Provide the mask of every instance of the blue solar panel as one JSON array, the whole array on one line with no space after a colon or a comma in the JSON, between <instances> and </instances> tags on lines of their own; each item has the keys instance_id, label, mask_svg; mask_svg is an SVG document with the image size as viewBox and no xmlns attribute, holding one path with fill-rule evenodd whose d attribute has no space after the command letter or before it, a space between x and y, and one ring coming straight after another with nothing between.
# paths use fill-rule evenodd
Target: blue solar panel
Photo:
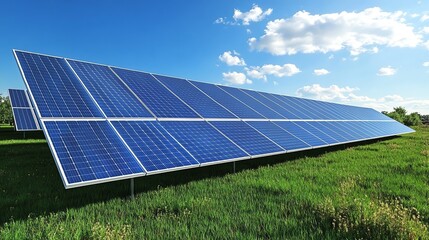
<instances>
[{"instance_id":1,"label":"blue solar panel","mask_svg":"<svg viewBox=\"0 0 429 240\"><path fill-rule=\"evenodd\" d=\"M198 113L205 118L237 118L233 114L214 101L187 81L183 79L169 77L157 75L154 75L157 79L165 85L180 98L185 102Z\"/></svg>"},{"instance_id":2,"label":"blue solar panel","mask_svg":"<svg viewBox=\"0 0 429 240\"><path fill-rule=\"evenodd\" d=\"M248 155L224 136L221 133L208 123L204 121L192 121L188 122L182 121L164 121L159 123L186 149L195 157L195 159L201 163L206 163L239 158L248 157Z\"/></svg>"},{"instance_id":3,"label":"blue solar panel","mask_svg":"<svg viewBox=\"0 0 429 240\"><path fill-rule=\"evenodd\" d=\"M306 143L298 138L289 133L277 125L269 121L249 121L245 122L260 132L285 149L285 150L290 151L312 147Z\"/></svg>"},{"instance_id":4,"label":"blue solar panel","mask_svg":"<svg viewBox=\"0 0 429 240\"><path fill-rule=\"evenodd\" d=\"M9 89L9 94L11 105L13 108L18 107L30 108L31 107L28 101L25 90Z\"/></svg>"},{"instance_id":5,"label":"blue solar panel","mask_svg":"<svg viewBox=\"0 0 429 240\"><path fill-rule=\"evenodd\" d=\"M216 121L210 123L213 125L225 135L233 141L248 153L251 155L267 154L268 153L284 152L285 150L280 147L275 143L259 133L259 132L242 121Z\"/></svg>"},{"instance_id":6,"label":"blue solar panel","mask_svg":"<svg viewBox=\"0 0 429 240\"><path fill-rule=\"evenodd\" d=\"M241 91L240 89L236 88L221 86L217 86L240 101L244 103L262 115L266 118L271 119L284 119L284 117L278 113L269 108L253 98Z\"/></svg>"},{"instance_id":7,"label":"blue solar panel","mask_svg":"<svg viewBox=\"0 0 429 240\"><path fill-rule=\"evenodd\" d=\"M308 123L310 122L296 121L298 122L293 122L297 125L311 133L315 136L316 136L320 139L329 144L334 144L339 142L339 141L333 138L333 137L326 133L322 130L310 124Z\"/></svg>"},{"instance_id":8,"label":"blue solar panel","mask_svg":"<svg viewBox=\"0 0 429 240\"><path fill-rule=\"evenodd\" d=\"M302 99L299 99L287 96L275 95L273 94L274 98L275 97L286 104L287 104L290 106L292 106L303 113L304 114L310 119L321 119L322 117L317 115L313 110L301 102Z\"/></svg>"},{"instance_id":9,"label":"blue solar panel","mask_svg":"<svg viewBox=\"0 0 429 240\"><path fill-rule=\"evenodd\" d=\"M145 104L155 115L156 117L167 118L198 118L199 116L191 109L174 95L150 74L146 73L116 68L112 68L116 73L130 88Z\"/></svg>"},{"instance_id":10,"label":"blue solar panel","mask_svg":"<svg viewBox=\"0 0 429 240\"><path fill-rule=\"evenodd\" d=\"M302 128L297 125L293 122L283 121L279 121L277 122L273 122L296 137L300 139L313 147L325 146L329 144L325 142L305 129Z\"/></svg>"},{"instance_id":11,"label":"blue solar panel","mask_svg":"<svg viewBox=\"0 0 429 240\"><path fill-rule=\"evenodd\" d=\"M68 121L48 122L44 123L46 127L48 134L66 178L66 186L68 186L88 181L98 180L134 174L144 174L144 170L109 125L107 121Z\"/></svg>"},{"instance_id":12,"label":"blue solar panel","mask_svg":"<svg viewBox=\"0 0 429 240\"><path fill-rule=\"evenodd\" d=\"M242 89L242 91L246 94L247 94L263 104L282 116L282 118L293 119L297 119L301 118L288 109L284 104L279 104L267 98L255 91L248 90Z\"/></svg>"},{"instance_id":13,"label":"blue solar panel","mask_svg":"<svg viewBox=\"0 0 429 240\"><path fill-rule=\"evenodd\" d=\"M311 122L308 122L308 124L322 131L331 137L339 141L340 142L346 142L350 140L349 138L331 128L327 123L328 122L320 122L315 121Z\"/></svg>"},{"instance_id":14,"label":"blue solar panel","mask_svg":"<svg viewBox=\"0 0 429 240\"><path fill-rule=\"evenodd\" d=\"M140 101L132 93L116 76L110 69L109 67L105 66L82 62L71 60L67 60L85 85L95 100L106 115L108 117L153 117Z\"/></svg>"},{"instance_id":15,"label":"blue solar panel","mask_svg":"<svg viewBox=\"0 0 429 240\"><path fill-rule=\"evenodd\" d=\"M263 116L252 109L248 106L238 100L219 88L219 87L213 84L203 83L202 82L190 81L190 83L194 85L213 99L220 104L229 110L233 113L240 118L264 118Z\"/></svg>"},{"instance_id":16,"label":"blue solar panel","mask_svg":"<svg viewBox=\"0 0 429 240\"><path fill-rule=\"evenodd\" d=\"M112 121L112 123L124 140L131 149L148 172L175 168L180 167L195 165L199 164L184 148L165 131L157 121Z\"/></svg>"},{"instance_id":17,"label":"blue solar panel","mask_svg":"<svg viewBox=\"0 0 429 240\"><path fill-rule=\"evenodd\" d=\"M357 133L352 131L339 121L330 121L325 123L327 127L339 133L348 139L348 141L354 141L361 138Z\"/></svg>"},{"instance_id":18,"label":"blue solar panel","mask_svg":"<svg viewBox=\"0 0 429 240\"><path fill-rule=\"evenodd\" d=\"M259 94L273 102L287 109L295 116L294 119L311 119L313 118L299 107L301 106L296 106L285 101L283 101L275 96L275 94L271 94L267 93L259 92Z\"/></svg>"},{"instance_id":19,"label":"blue solar panel","mask_svg":"<svg viewBox=\"0 0 429 240\"><path fill-rule=\"evenodd\" d=\"M33 114L32 109L28 108L13 108L13 113L15 122L15 126L16 130L20 131L31 130L39 130L39 128Z\"/></svg>"},{"instance_id":20,"label":"blue solar panel","mask_svg":"<svg viewBox=\"0 0 429 240\"><path fill-rule=\"evenodd\" d=\"M68 66L64 59L35 54L18 51L15 51L19 63L22 69L23 74L40 113L41 117L102 117L102 115L70 68Z\"/></svg>"}]
</instances>

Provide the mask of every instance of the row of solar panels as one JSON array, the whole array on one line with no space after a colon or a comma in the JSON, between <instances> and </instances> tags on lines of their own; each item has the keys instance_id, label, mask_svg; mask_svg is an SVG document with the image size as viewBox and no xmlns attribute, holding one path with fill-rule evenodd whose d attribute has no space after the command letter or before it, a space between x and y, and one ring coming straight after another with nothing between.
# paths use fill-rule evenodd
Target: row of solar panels
<instances>
[{"instance_id":1,"label":"row of solar panels","mask_svg":"<svg viewBox=\"0 0 429 240\"><path fill-rule=\"evenodd\" d=\"M24 75L28 78L37 79L37 81L27 81L32 95L37 103L41 117L76 117L89 118L96 117L119 118L125 117L138 118L236 118L245 119L320 119L343 120L391 120L373 109L356 107L253 91L186 80L95 64L16 51L17 58L21 64ZM94 99L99 108L93 103Z\"/></svg>"},{"instance_id":2,"label":"row of solar panels","mask_svg":"<svg viewBox=\"0 0 429 240\"><path fill-rule=\"evenodd\" d=\"M48 142L66 188L86 185L210 164L214 164L313 148L407 133L414 131L372 109L355 107L214 85L84 62L14 50L17 61Z\"/></svg>"},{"instance_id":3,"label":"row of solar panels","mask_svg":"<svg viewBox=\"0 0 429 240\"><path fill-rule=\"evenodd\" d=\"M111 121L112 126L106 121L44 121L45 125L66 179L65 183L67 187L74 187L106 179L113 180L118 178L157 173L251 158L327 146L356 141L394 135L409 132L408 128L396 122L332 121L312 121L308 122L272 121L151 121Z\"/></svg>"},{"instance_id":4,"label":"row of solar panels","mask_svg":"<svg viewBox=\"0 0 429 240\"><path fill-rule=\"evenodd\" d=\"M18 131L28 131L41 130L40 126L37 119L32 106L25 90L9 89L9 95L12 109L14 117L15 129Z\"/></svg>"}]
</instances>

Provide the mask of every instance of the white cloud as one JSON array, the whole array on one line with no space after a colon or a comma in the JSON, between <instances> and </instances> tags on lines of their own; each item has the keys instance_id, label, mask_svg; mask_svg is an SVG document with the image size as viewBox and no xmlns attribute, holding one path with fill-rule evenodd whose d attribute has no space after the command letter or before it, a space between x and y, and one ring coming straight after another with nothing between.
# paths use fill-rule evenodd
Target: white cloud
<instances>
[{"instance_id":1,"label":"white cloud","mask_svg":"<svg viewBox=\"0 0 429 240\"><path fill-rule=\"evenodd\" d=\"M412 18L416 18L420 16L420 14L414 13L409 16Z\"/></svg>"},{"instance_id":2,"label":"white cloud","mask_svg":"<svg viewBox=\"0 0 429 240\"><path fill-rule=\"evenodd\" d=\"M420 32L420 33L425 34L429 34L429 27L423 27L421 31Z\"/></svg>"},{"instance_id":3,"label":"white cloud","mask_svg":"<svg viewBox=\"0 0 429 240\"><path fill-rule=\"evenodd\" d=\"M379 69L377 75L382 76L390 76L395 75L397 70L394 68L390 66L386 66L388 67L383 67Z\"/></svg>"},{"instance_id":4,"label":"white cloud","mask_svg":"<svg viewBox=\"0 0 429 240\"><path fill-rule=\"evenodd\" d=\"M429 62L424 62L422 65L425 67L429 67Z\"/></svg>"},{"instance_id":5,"label":"white cloud","mask_svg":"<svg viewBox=\"0 0 429 240\"><path fill-rule=\"evenodd\" d=\"M266 80L267 79L267 75L272 75L278 77L292 76L302 71L295 65L293 64L276 65L270 64L265 64L267 65L259 66L253 66L250 68L245 68L249 77L258 79L262 79Z\"/></svg>"},{"instance_id":6,"label":"white cloud","mask_svg":"<svg viewBox=\"0 0 429 240\"><path fill-rule=\"evenodd\" d=\"M251 9L247 12L241 12L240 10L236 9L235 8L233 17L236 22L237 22L241 21L243 25L249 25L251 21L252 22L258 22L262 20L267 16L268 16L272 13L273 9L270 8L265 11L262 10L258 5L254 4Z\"/></svg>"},{"instance_id":7,"label":"white cloud","mask_svg":"<svg viewBox=\"0 0 429 240\"><path fill-rule=\"evenodd\" d=\"M330 73L328 70L324 69L316 69L313 71L315 75L319 76L324 75L326 75Z\"/></svg>"},{"instance_id":8,"label":"white cloud","mask_svg":"<svg viewBox=\"0 0 429 240\"><path fill-rule=\"evenodd\" d=\"M230 66L245 66L246 64L243 58L238 58L239 54L236 52L226 51L221 55L219 56L219 60L225 63Z\"/></svg>"},{"instance_id":9,"label":"white cloud","mask_svg":"<svg viewBox=\"0 0 429 240\"><path fill-rule=\"evenodd\" d=\"M317 83L299 88L296 92L297 96L309 98L318 100L327 101L350 104L360 106L373 108L379 111L392 111L394 107L403 106L410 112L418 112L422 114L429 114L429 99L407 99L397 94L389 95L379 98L374 98L357 94L360 88L353 88L348 86L344 87L340 87L336 85L332 85L327 87L323 87Z\"/></svg>"},{"instance_id":10,"label":"white cloud","mask_svg":"<svg viewBox=\"0 0 429 240\"><path fill-rule=\"evenodd\" d=\"M266 51L274 55L292 55L300 52L305 53L311 53L320 52L325 53L338 51L343 49L347 49L351 55L357 55L369 51L375 52L374 47L383 45L390 47L417 47L422 41L422 36L414 31L413 27L405 22L405 13L400 11L394 12L386 12L377 7L373 7L360 12L345 12L335 13L318 15L318 14L313 15L305 11L300 11L294 14L291 18L274 20L268 23L265 30L265 34L258 39L254 38L250 38L248 42L251 48L260 51Z\"/></svg>"},{"instance_id":11,"label":"white cloud","mask_svg":"<svg viewBox=\"0 0 429 240\"><path fill-rule=\"evenodd\" d=\"M425 22L423 21L429 20L429 14L425 14L421 16L420 21Z\"/></svg>"},{"instance_id":12,"label":"white cloud","mask_svg":"<svg viewBox=\"0 0 429 240\"><path fill-rule=\"evenodd\" d=\"M252 84L252 82L249 78L248 80L246 76L244 73L234 72L236 71L232 72L222 73L223 77L224 80L230 83L237 85L242 85L247 83L248 84Z\"/></svg>"},{"instance_id":13,"label":"white cloud","mask_svg":"<svg viewBox=\"0 0 429 240\"><path fill-rule=\"evenodd\" d=\"M221 17L217 19L216 19L214 23L219 24L225 24L226 23L226 19Z\"/></svg>"}]
</instances>

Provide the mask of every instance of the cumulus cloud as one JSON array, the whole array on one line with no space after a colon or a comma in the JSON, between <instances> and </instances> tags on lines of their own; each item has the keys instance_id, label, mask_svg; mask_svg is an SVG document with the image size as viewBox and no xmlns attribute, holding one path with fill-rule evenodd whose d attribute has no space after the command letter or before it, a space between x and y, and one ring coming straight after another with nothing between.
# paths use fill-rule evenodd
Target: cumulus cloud
<instances>
[{"instance_id":1,"label":"cumulus cloud","mask_svg":"<svg viewBox=\"0 0 429 240\"><path fill-rule=\"evenodd\" d=\"M382 76L390 76L395 75L397 70L394 68L390 66L386 66L388 67L383 67L379 69L377 75Z\"/></svg>"},{"instance_id":2,"label":"cumulus cloud","mask_svg":"<svg viewBox=\"0 0 429 240\"><path fill-rule=\"evenodd\" d=\"M242 11L238 9L234 9L234 12L232 18L235 20L231 21L227 20L227 17L221 17L217 19L216 19L214 23L218 24L233 25L250 25L251 22L258 22L263 20L263 19L271 14L273 10L274 9L270 8L264 11L263 9L258 6L258 5L254 4L251 9L247 12L242 12Z\"/></svg>"},{"instance_id":3,"label":"cumulus cloud","mask_svg":"<svg viewBox=\"0 0 429 240\"><path fill-rule=\"evenodd\" d=\"M355 88L347 86L346 87L342 87L335 85L324 87L319 84L314 84L299 88L296 92L297 96L309 98L318 100L335 102L373 108L379 111L392 111L394 107L403 106L410 112L418 112L422 114L429 114L429 99L408 99L396 94L389 95L379 98L374 98L358 94L359 88Z\"/></svg>"},{"instance_id":4,"label":"cumulus cloud","mask_svg":"<svg viewBox=\"0 0 429 240\"><path fill-rule=\"evenodd\" d=\"M324 75L326 75L330 73L328 70L324 69L316 69L313 71L315 75L319 76Z\"/></svg>"},{"instance_id":5,"label":"cumulus cloud","mask_svg":"<svg viewBox=\"0 0 429 240\"><path fill-rule=\"evenodd\" d=\"M423 21L429 20L429 14L425 14L421 16L420 21L425 22Z\"/></svg>"},{"instance_id":6,"label":"cumulus cloud","mask_svg":"<svg viewBox=\"0 0 429 240\"><path fill-rule=\"evenodd\" d=\"M249 78L248 80L246 76L244 73L234 72L236 71L232 72L222 73L223 77L224 80L232 84L239 85L247 84L251 84L252 82Z\"/></svg>"},{"instance_id":7,"label":"cumulus cloud","mask_svg":"<svg viewBox=\"0 0 429 240\"><path fill-rule=\"evenodd\" d=\"M266 80L267 79L267 75L272 75L278 77L292 76L302 71L295 65L293 64L276 65L270 64L265 64L267 65L259 66L253 66L249 68L245 68L249 77L257 79L262 79Z\"/></svg>"},{"instance_id":8,"label":"cumulus cloud","mask_svg":"<svg viewBox=\"0 0 429 240\"><path fill-rule=\"evenodd\" d=\"M414 28L405 22L405 13L400 11L394 12L386 12L377 7L366 9L360 12L347 12L333 13L329 14L313 15L305 11L300 11L294 14L291 18L283 19L277 19L268 23L265 30L265 34L258 38L250 38L248 42L251 48L260 51L266 51L274 55L292 55L300 52L305 53L311 53L320 52L325 53L338 51L343 49L347 49L351 55L358 55L362 53L370 51L376 53L378 49L374 51L374 47L378 46L399 47L417 47L422 41L422 36L414 31Z\"/></svg>"},{"instance_id":9,"label":"cumulus cloud","mask_svg":"<svg viewBox=\"0 0 429 240\"><path fill-rule=\"evenodd\" d=\"M425 67L429 67L429 62L424 62L422 65Z\"/></svg>"},{"instance_id":10,"label":"cumulus cloud","mask_svg":"<svg viewBox=\"0 0 429 240\"><path fill-rule=\"evenodd\" d=\"M236 52L226 51L221 55L219 56L219 60L225 63L230 66L245 66L246 64L243 58L240 58L238 53Z\"/></svg>"},{"instance_id":11,"label":"cumulus cloud","mask_svg":"<svg viewBox=\"0 0 429 240\"><path fill-rule=\"evenodd\" d=\"M258 22L262 20L267 16L268 16L272 13L273 9L270 8L265 11L262 10L258 5L254 4L251 9L247 12L241 12L240 10L236 9L235 8L233 17L236 22L237 22L241 21L243 25L249 25L251 21L252 22Z\"/></svg>"}]
</instances>

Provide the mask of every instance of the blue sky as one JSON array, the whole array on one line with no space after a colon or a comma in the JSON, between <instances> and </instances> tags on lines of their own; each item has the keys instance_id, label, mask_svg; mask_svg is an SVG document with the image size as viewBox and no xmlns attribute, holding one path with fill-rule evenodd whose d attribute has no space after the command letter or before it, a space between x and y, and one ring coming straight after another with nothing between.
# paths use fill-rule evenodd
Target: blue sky
<instances>
[{"instance_id":1,"label":"blue sky","mask_svg":"<svg viewBox=\"0 0 429 240\"><path fill-rule=\"evenodd\" d=\"M0 93L7 94L7 88L25 88L12 54L13 48L95 62L203 81L263 91L363 106L390 111L395 106L405 106L408 110L429 114L429 1L342 1L136 1L30 1L4 1L0 8Z\"/></svg>"}]
</instances>

